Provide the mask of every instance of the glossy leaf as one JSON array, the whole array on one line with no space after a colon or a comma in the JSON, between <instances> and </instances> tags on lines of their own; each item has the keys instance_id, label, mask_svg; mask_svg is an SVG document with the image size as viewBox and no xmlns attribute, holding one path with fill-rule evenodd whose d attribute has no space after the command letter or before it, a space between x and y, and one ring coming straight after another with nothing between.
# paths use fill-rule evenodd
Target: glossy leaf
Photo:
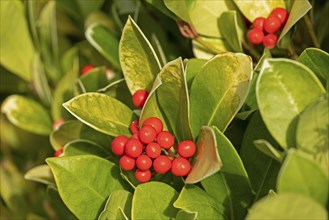
<instances>
[{"instance_id":1,"label":"glossy leaf","mask_svg":"<svg viewBox=\"0 0 329 220\"><path fill-rule=\"evenodd\" d=\"M130 215L132 204L132 195L129 191L121 190L116 190L111 193L106 203L105 208L101 214L98 218L99 220L116 219L122 219L121 216L122 214L127 219L131 219L131 215Z\"/></svg>"},{"instance_id":2,"label":"glossy leaf","mask_svg":"<svg viewBox=\"0 0 329 220\"><path fill-rule=\"evenodd\" d=\"M41 135L47 135L51 133L52 127L52 123L48 113L40 104L33 100L19 95L12 95L7 97L2 104L1 108L1 112L5 114L11 123L15 125L20 128L33 133Z\"/></svg>"},{"instance_id":3,"label":"glossy leaf","mask_svg":"<svg viewBox=\"0 0 329 220\"><path fill-rule=\"evenodd\" d=\"M131 94L134 94L137 90L142 89L150 91L154 80L156 76L159 72L161 67L160 63L153 48L140 29L134 21L129 17L125 26L123 30L122 36L119 45L119 52L120 62L125 79Z\"/></svg>"},{"instance_id":4,"label":"glossy leaf","mask_svg":"<svg viewBox=\"0 0 329 220\"><path fill-rule=\"evenodd\" d=\"M64 156L68 156L87 155L93 155L106 158L110 154L104 148L91 141L84 140L78 139L79 140L75 140L68 143L64 146Z\"/></svg>"},{"instance_id":5,"label":"glossy leaf","mask_svg":"<svg viewBox=\"0 0 329 220\"><path fill-rule=\"evenodd\" d=\"M219 170L220 170L223 164L219 155L217 145L218 144L215 133L213 128L204 126L201 129L197 144L197 150L196 155L193 161L192 168L190 172L184 182L188 184L196 183L214 174Z\"/></svg>"},{"instance_id":6,"label":"glossy leaf","mask_svg":"<svg viewBox=\"0 0 329 220\"><path fill-rule=\"evenodd\" d=\"M147 0L145 1L152 5L163 13L169 17L171 17L173 19L177 18L176 17L166 6L164 3L164 0Z\"/></svg>"},{"instance_id":7,"label":"glossy leaf","mask_svg":"<svg viewBox=\"0 0 329 220\"><path fill-rule=\"evenodd\" d=\"M177 58L177 59L166 64L159 74L162 84L157 90L158 100L161 107L170 125L172 131L174 135L178 142L185 140L192 140L191 128L189 122L189 100L186 81L185 76L185 72L181 58Z\"/></svg>"},{"instance_id":8,"label":"glossy leaf","mask_svg":"<svg viewBox=\"0 0 329 220\"><path fill-rule=\"evenodd\" d=\"M312 198L324 206L326 206L328 199L328 190L329 178L317 164L305 157L301 154L294 150L290 150L283 164L279 174L277 183L278 193L290 192L302 194Z\"/></svg>"},{"instance_id":9,"label":"glossy leaf","mask_svg":"<svg viewBox=\"0 0 329 220\"><path fill-rule=\"evenodd\" d=\"M0 22L1 29L0 40L1 45L0 50L1 55L0 58L0 63L7 69L18 76L27 81L31 81L31 66L33 58L35 52L33 46L32 40L31 40L25 16L25 12L24 5L21 1L17 0L11 1L1 1L0 4L0 15L1 13Z\"/></svg>"},{"instance_id":10,"label":"glossy leaf","mask_svg":"<svg viewBox=\"0 0 329 220\"><path fill-rule=\"evenodd\" d=\"M120 69L119 52L119 41L115 35L106 27L100 24L94 24L89 27L88 28L85 33L87 39L94 48L106 58L115 68Z\"/></svg>"},{"instance_id":11,"label":"glossy leaf","mask_svg":"<svg viewBox=\"0 0 329 220\"><path fill-rule=\"evenodd\" d=\"M182 210L178 211L178 212L176 216L176 220L196 220L197 218L197 213L193 212L189 212Z\"/></svg>"},{"instance_id":12,"label":"glossy leaf","mask_svg":"<svg viewBox=\"0 0 329 220\"><path fill-rule=\"evenodd\" d=\"M56 150L63 148L67 143L73 140L78 139L79 139L81 130L83 124L80 121L76 120L72 120L64 122L57 130L56 130L51 133L50 138L50 142L53 148Z\"/></svg>"},{"instance_id":13,"label":"glossy leaf","mask_svg":"<svg viewBox=\"0 0 329 220\"><path fill-rule=\"evenodd\" d=\"M218 172L211 176L201 181L201 183L205 191L215 199L219 203L223 205L226 209L226 215L231 219L243 219L247 212L248 206L253 198L252 190L247 173L241 160L233 145L231 143L215 126L213 129L216 136L218 152L222 159L223 166Z\"/></svg>"},{"instance_id":14,"label":"glossy leaf","mask_svg":"<svg viewBox=\"0 0 329 220\"><path fill-rule=\"evenodd\" d=\"M225 214L224 207L203 190L198 187L194 185L186 185L182 190L179 195L178 199L175 201L174 206L177 208L181 209L186 212L191 213L196 213L197 219L226 219L227 217Z\"/></svg>"},{"instance_id":15,"label":"glossy leaf","mask_svg":"<svg viewBox=\"0 0 329 220\"><path fill-rule=\"evenodd\" d=\"M177 16L179 17L186 22L190 22L191 21L189 13L189 9L191 6L191 1L177 1L163 0L164 3L167 8L171 11Z\"/></svg>"},{"instance_id":16,"label":"glossy leaf","mask_svg":"<svg viewBox=\"0 0 329 220\"><path fill-rule=\"evenodd\" d=\"M216 56L205 64L199 73L196 75L192 84L190 98L191 112L190 116L193 136L196 137L201 126L205 125L208 126L216 126L223 132L237 113L243 104L250 86L252 75L252 63L250 57L243 54L225 53Z\"/></svg>"},{"instance_id":17,"label":"glossy leaf","mask_svg":"<svg viewBox=\"0 0 329 220\"><path fill-rule=\"evenodd\" d=\"M48 165L38 165L40 166L36 166L29 170L24 176L25 179L41 183L48 185L54 185L55 187L55 183L54 178Z\"/></svg>"},{"instance_id":18,"label":"glossy leaf","mask_svg":"<svg viewBox=\"0 0 329 220\"><path fill-rule=\"evenodd\" d=\"M315 48L306 48L301 54L298 59L298 61L302 63L313 71L322 83L326 88L328 92L329 90L329 54L325 51Z\"/></svg>"},{"instance_id":19,"label":"glossy leaf","mask_svg":"<svg viewBox=\"0 0 329 220\"><path fill-rule=\"evenodd\" d=\"M207 61L206 59L202 59L192 58L193 59L189 59L186 65L186 78L188 89L190 90L192 83L194 79L194 78L201 69L202 67Z\"/></svg>"},{"instance_id":20,"label":"glossy leaf","mask_svg":"<svg viewBox=\"0 0 329 220\"><path fill-rule=\"evenodd\" d=\"M261 115L269 131L283 149L287 149L296 145L295 140L295 134L297 118L301 112L305 109L305 107L314 101L325 92L325 91L320 82L310 70L298 62L282 58L280 59L267 59L264 64L257 81L256 90L256 96Z\"/></svg>"},{"instance_id":21,"label":"glossy leaf","mask_svg":"<svg viewBox=\"0 0 329 220\"><path fill-rule=\"evenodd\" d=\"M246 219L248 220L255 219L309 219L327 219L327 213L324 207L323 207L312 199L303 195L295 193L282 193L275 196L265 198L254 204L252 208L249 211L249 213ZM286 205L288 204L294 204L292 205Z\"/></svg>"},{"instance_id":22,"label":"glossy leaf","mask_svg":"<svg viewBox=\"0 0 329 220\"><path fill-rule=\"evenodd\" d=\"M123 189L127 186L119 176L120 171L118 167L112 163L99 157L83 155L85 156L77 156L53 158L46 159L47 164L49 165L54 175L57 186L61 197L68 208L80 219L95 219L99 215L108 196L114 191L119 189Z\"/></svg>"},{"instance_id":23,"label":"glossy leaf","mask_svg":"<svg viewBox=\"0 0 329 220\"><path fill-rule=\"evenodd\" d=\"M272 146L269 142L263 139L259 139L254 141L254 144L258 149L259 150L268 156L280 162L282 161L283 157L283 153L278 150Z\"/></svg>"},{"instance_id":24,"label":"glossy leaf","mask_svg":"<svg viewBox=\"0 0 329 220\"><path fill-rule=\"evenodd\" d=\"M86 92L95 92L104 87L108 85L109 81L107 78L106 74L106 70L107 71L105 67L98 67L100 68L95 68L86 74L80 77L80 79Z\"/></svg>"},{"instance_id":25,"label":"glossy leaf","mask_svg":"<svg viewBox=\"0 0 329 220\"><path fill-rule=\"evenodd\" d=\"M151 182L138 185L135 190L132 202L132 209L131 213L132 215L132 219L165 219L174 218L178 211L173 205L174 201L178 198L178 193L173 188L166 184L159 182Z\"/></svg>"},{"instance_id":26,"label":"glossy leaf","mask_svg":"<svg viewBox=\"0 0 329 220\"><path fill-rule=\"evenodd\" d=\"M112 136L123 135L130 135L129 126L134 117L132 110L122 103L113 98L103 94L95 93L86 93L81 95L80 95L63 104L66 109L73 115L77 118L84 123L97 130L101 132Z\"/></svg>"}]
</instances>

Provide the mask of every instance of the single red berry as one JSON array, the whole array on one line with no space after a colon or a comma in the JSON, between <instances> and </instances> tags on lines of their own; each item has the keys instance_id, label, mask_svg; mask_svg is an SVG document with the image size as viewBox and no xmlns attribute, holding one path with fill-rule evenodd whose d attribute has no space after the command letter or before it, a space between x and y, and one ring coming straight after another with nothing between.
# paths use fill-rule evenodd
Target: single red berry
<instances>
[{"instance_id":1,"label":"single red berry","mask_svg":"<svg viewBox=\"0 0 329 220\"><path fill-rule=\"evenodd\" d=\"M281 27L281 22L279 18L275 16L271 16L267 18L264 23L264 29L267 33L272 34L278 31Z\"/></svg>"},{"instance_id":2,"label":"single red berry","mask_svg":"<svg viewBox=\"0 0 329 220\"><path fill-rule=\"evenodd\" d=\"M289 14L287 10L283 8L276 8L271 12L270 16L275 16L279 18L281 23L281 24L285 24L288 18Z\"/></svg>"},{"instance_id":3,"label":"single red berry","mask_svg":"<svg viewBox=\"0 0 329 220\"><path fill-rule=\"evenodd\" d=\"M150 170L141 170L137 169L135 172L135 176L137 180L141 183L144 183L150 181L151 178L151 174L152 175Z\"/></svg>"},{"instance_id":4,"label":"single red berry","mask_svg":"<svg viewBox=\"0 0 329 220\"><path fill-rule=\"evenodd\" d=\"M163 131L159 133L156 138L157 143L163 148L167 150L171 148L174 144L175 140L173 135L169 132L167 131Z\"/></svg>"},{"instance_id":5,"label":"single red berry","mask_svg":"<svg viewBox=\"0 0 329 220\"><path fill-rule=\"evenodd\" d=\"M161 132L163 128L163 124L161 120L159 118L155 117L151 117L147 119L143 122L142 127L146 126L148 126L146 125L151 126L156 130L157 134Z\"/></svg>"},{"instance_id":6,"label":"single red berry","mask_svg":"<svg viewBox=\"0 0 329 220\"><path fill-rule=\"evenodd\" d=\"M134 139L130 138L127 142L125 146L125 154L130 157L135 158L137 158L142 153L143 149L143 144L139 141L136 139Z\"/></svg>"},{"instance_id":7,"label":"single red berry","mask_svg":"<svg viewBox=\"0 0 329 220\"><path fill-rule=\"evenodd\" d=\"M138 169L143 170L147 170L151 168L152 166L152 161L150 157L146 155L140 155L136 160L136 165Z\"/></svg>"},{"instance_id":8,"label":"single red berry","mask_svg":"<svg viewBox=\"0 0 329 220\"><path fill-rule=\"evenodd\" d=\"M90 64L89 65L85 65L82 69L82 73L80 74L84 75L91 71L93 68L94 70L94 66Z\"/></svg>"},{"instance_id":9,"label":"single red berry","mask_svg":"<svg viewBox=\"0 0 329 220\"><path fill-rule=\"evenodd\" d=\"M123 155L120 159L119 161L120 167L124 170L128 171L134 169L135 165L135 159L132 158L126 155Z\"/></svg>"},{"instance_id":10,"label":"single red berry","mask_svg":"<svg viewBox=\"0 0 329 220\"><path fill-rule=\"evenodd\" d=\"M195 154L196 150L196 146L193 141L189 140L185 140L185 141L180 142L177 147L178 153L181 157L188 158L192 157Z\"/></svg>"},{"instance_id":11,"label":"single red berry","mask_svg":"<svg viewBox=\"0 0 329 220\"><path fill-rule=\"evenodd\" d=\"M156 158L153 162L153 167L156 173L163 174L167 173L171 168L171 161L168 157L164 155L160 155L160 156Z\"/></svg>"},{"instance_id":12,"label":"single red berry","mask_svg":"<svg viewBox=\"0 0 329 220\"><path fill-rule=\"evenodd\" d=\"M115 137L111 144L111 148L114 154L119 155L117 156L122 156L124 154L125 150L125 144L127 143L128 139L129 138L123 135L121 135L116 137Z\"/></svg>"},{"instance_id":13,"label":"single red berry","mask_svg":"<svg viewBox=\"0 0 329 220\"><path fill-rule=\"evenodd\" d=\"M161 152L161 148L159 144L154 142L150 142L152 143L149 143L146 147L145 151L146 153L149 157L154 159L160 156Z\"/></svg>"},{"instance_id":14,"label":"single red berry","mask_svg":"<svg viewBox=\"0 0 329 220\"><path fill-rule=\"evenodd\" d=\"M253 22L253 28L259 29L259 30L263 31L264 29L264 24L265 18L263 17L260 17L256 18Z\"/></svg>"},{"instance_id":15,"label":"single red berry","mask_svg":"<svg viewBox=\"0 0 329 220\"><path fill-rule=\"evenodd\" d=\"M147 144L153 142L157 136L156 130L153 127L149 126L145 126L141 128L139 132L139 137L142 143Z\"/></svg>"},{"instance_id":16,"label":"single red berry","mask_svg":"<svg viewBox=\"0 0 329 220\"><path fill-rule=\"evenodd\" d=\"M186 176L190 171L191 167L190 163L187 159L179 157L177 158L175 158L172 162L171 172L176 176Z\"/></svg>"},{"instance_id":17,"label":"single red berry","mask_svg":"<svg viewBox=\"0 0 329 220\"><path fill-rule=\"evenodd\" d=\"M130 139L135 139L141 142L139 136L139 134L138 133L134 133L131 137Z\"/></svg>"},{"instance_id":18,"label":"single red berry","mask_svg":"<svg viewBox=\"0 0 329 220\"><path fill-rule=\"evenodd\" d=\"M263 44L265 48L267 48L271 49L275 47L277 43L278 37L274 34L269 34L265 36L263 40Z\"/></svg>"},{"instance_id":19,"label":"single red berry","mask_svg":"<svg viewBox=\"0 0 329 220\"><path fill-rule=\"evenodd\" d=\"M137 120L139 119L132 121L130 125L130 130L132 134L138 133L139 131L139 120Z\"/></svg>"},{"instance_id":20,"label":"single red berry","mask_svg":"<svg viewBox=\"0 0 329 220\"><path fill-rule=\"evenodd\" d=\"M136 107L141 108L143 107L146 100L149 94L146 90L139 90L137 91L133 94L133 95L132 99L133 103Z\"/></svg>"},{"instance_id":21,"label":"single red berry","mask_svg":"<svg viewBox=\"0 0 329 220\"><path fill-rule=\"evenodd\" d=\"M59 129L59 127L66 121L62 118L59 119L53 122L53 130L55 130Z\"/></svg>"},{"instance_id":22,"label":"single red berry","mask_svg":"<svg viewBox=\"0 0 329 220\"><path fill-rule=\"evenodd\" d=\"M251 43L255 45L260 44L262 43L264 36L264 35L263 31L256 28L252 28L254 29L249 30L247 35L248 39Z\"/></svg>"},{"instance_id":23,"label":"single red berry","mask_svg":"<svg viewBox=\"0 0 329 220\"><path fill-rule=\"evenodd\" d=\"M55 157L60 157L62 155L63 151L63 149L61 148L57 150L56 150L54 154Z\"/></svg>"}]
</instances>

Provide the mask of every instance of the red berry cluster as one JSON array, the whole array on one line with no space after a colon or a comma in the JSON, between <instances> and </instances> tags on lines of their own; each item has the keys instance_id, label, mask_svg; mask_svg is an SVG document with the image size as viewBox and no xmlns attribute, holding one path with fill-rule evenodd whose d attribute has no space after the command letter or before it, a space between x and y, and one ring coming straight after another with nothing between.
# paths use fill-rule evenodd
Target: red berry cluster
<instances>
[{"instance_id":1,"label":"red berry cluster","mask_svg":"<svg viewBox=\"0 0 329 220\"><path fill-rule=\"evenodd\" d=\"M185 176L190 172L191 167L189 159L196 153L196 147L193 141L187 140L180 142L177 147L178 156L174 158L170 150L175 145L175 137L168 131L163 131L163 123L159 118L151 117L144 121L141 128L139 126L139 120L134 120L130 125L130 130L133 135L129 138L126 136L122 135L115 137L111 144L111 148L114 154L121 156L119 162L121 169L128 171L133 170L136 166L135 175L136 179L141 183L150 181L153 169L153 173L164 174L171 170L172 173L176 176Z\"/></svg>"},{"instance_id":2,"label":"red berry cluster","mask_svg":"<svg viewBox=\"0 0 329 220\"><path fill-rule=\"evenodd\" d=\"M286 9L282 8L275 8L271 13L268 18L260 17L256 18L253 22L252 29L248 31L247 36L248 39L252 44L257 45L262 43L265 48L273 48L276 46L278 38L276 34L284 25L286 22L288 18L288 12Z\"/></svg>"}]
</instances>

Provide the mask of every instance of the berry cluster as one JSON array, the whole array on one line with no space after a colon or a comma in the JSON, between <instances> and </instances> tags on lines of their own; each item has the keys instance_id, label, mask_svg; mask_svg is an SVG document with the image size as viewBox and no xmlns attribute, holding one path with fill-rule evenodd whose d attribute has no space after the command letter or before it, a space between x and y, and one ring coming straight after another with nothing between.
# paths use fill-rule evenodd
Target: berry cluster
<instances>
[{"instance_id":1,"label":"berry cluster","mask_svg":"<svg viewBox=\"0 0 329 220\"><path fill-rule=\"evenodd\" d=\"M284 25L286 22L288 18L288 12L286 9L282 8L275 8L271 13L268 18L260 17L256 18L253 22L252 27L252 29L248 31L247 36L248 39L252 44L257 45L262 43L265 48L273 48L276 46L278 38L276 34Z\"/></svg>"},{"instance_id":2,"label":"berry cluster","mask_svg":"<svg viewBox=\"0 0 329 220\"><path fill-rule=\"evenodd\" d=\"M171 170L172 173L176 176L186 176L189 172L191 168L189 158L193 157L196 151L196 147L193 141L187 140L180 142L177 146L178 157L174 157L172 150L175 143L175 137L168 131L163 131L163 123L159 118L151 117L144 121L141 128L139 126L139 120L134 120L130 125L130 130L133 135L129 138L126 136L122 135L115 137L111 144L111 148L113 153L121 157L119 161L120 167L124 170L129 171L137 168L135 171L135 177L141 183L150 181L152 174L152 169L155 173L164 174Z\"/></svg>"}]
</instances>

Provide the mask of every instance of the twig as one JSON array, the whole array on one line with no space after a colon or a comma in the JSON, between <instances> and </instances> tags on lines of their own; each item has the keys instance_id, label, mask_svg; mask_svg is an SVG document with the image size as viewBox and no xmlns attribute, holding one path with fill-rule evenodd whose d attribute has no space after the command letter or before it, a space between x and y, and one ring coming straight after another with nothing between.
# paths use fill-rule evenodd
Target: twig
<instances>
[{"instance_id":1,"label":"twig","mask_svg":"<svg viewBox=\"0 0 329 220\"><path fill-rule=\"evenodd\" d=\"M250 54L255 60L257 62L260 60L261 56L258 52L257 50L256 50L245 42L246 41L242 41L242 44L245 49L249 51Z\"/></svg>"}]
</instances>

